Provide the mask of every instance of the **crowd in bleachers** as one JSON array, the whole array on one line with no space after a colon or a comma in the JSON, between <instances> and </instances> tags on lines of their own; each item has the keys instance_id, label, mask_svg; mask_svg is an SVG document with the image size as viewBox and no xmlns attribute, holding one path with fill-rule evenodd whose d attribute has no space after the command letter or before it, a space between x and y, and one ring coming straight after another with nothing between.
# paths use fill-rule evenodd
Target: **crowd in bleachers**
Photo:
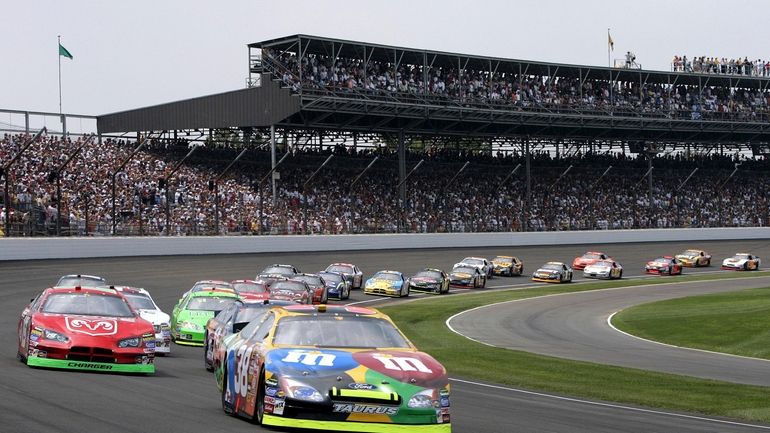
<instances>
[{"instance_id":1,"label":"crowd in bleachers","mask_svg":"<svg viewBox=\"0 0 770 433\"><path fill-rule=\"evenodd\" d=\"M406 203L399 202L397 155L388 147L359 149L336 147L294 149L279 170L275 207L269 181L262 187L264 218L260 224L260 189L256 182L270 169L270 153L264 150L252 150L219 183L219 233L322 233L562 230L670 227L767 226L770 183L766 161L742 158L738 172L727 180L734 168L735 156L670 155L654 159L652 207L646 174L648 161L644 157L618 152L574 154L557 158L551 151L534 153L531 159L532 185L528 204L524 169L502 184L515 165L525 162L520 154L465 152L443 148L408 153L408 169L424 158L424 163L406 183ZM189 150L187 144L155 141L136 154L116 177L116 234L215 234L214 193L209 183L236 157L238 149L210 145L199 147L164 186L162 180ZM85 234L88 207L88 234L110 234L112 229L111 172L137 145L133 142L108 140L88 144L61 175L63 225L68 233ZM46 136L24 153L10 172L12 221L24 235L53 234L57 214L55 184L48 175L78 147L82 141ZM6 135L0 142L0 165L16 154L26 137ZM303 182L331 153L336 155L304 191ZM351 182L377 154L380 160L351 188ZM471 162L449 187L445 186L467 160ZM680 185L696 166L700 170L680 189ZM603 178L599 178L610 164L614 167ZM166 225L167 195L170 221Z\"/></svg>"},{"instance_id":2,"label":"crowd in bleachers","mask_svg":"<svg viewBox=\"0 0 770 433\"><path fill-rule=\"evenodd\" d=\"M263 63L288 87L295 91L315 91L358 92L373 96L421 99L429 98L467 105L505 105L520 109L542 109L561 111L612 110L617 116L623 113L681 119L703 119L757 121L770 119L770 92L747 88L735 89L707 86L701 89L697 86L615 81L612 85L604 77L571 78L525 75L467 68L461 71L456 67L433 66L424 71L422 65L402 64L395 68L392 63L341 58L310 54L300 59L293 53L268 50L263 50ZM759 66L749 68L741 62L739 67L754 74L759 71ZM738 67L728 62L725 71L737 71ZM710 68L707 61L698 61L699 68Z\"/></svg>"},{"instance_id":3,"label":"crowd in bleachers","mask_svg":"<svg viewBox=\"0 0 770 433\"><path fill-rule=\"evenodd\" d=\"M749 61L748 57L740 58L729 58L710 57L702 56L689 59L685 56L675 55L672 61L672 70L676 72L688 72L712 74L735 75L762 77L766 77L770 76L770 60L766 60L758 59Z\"/></svg>"}]
</instances>

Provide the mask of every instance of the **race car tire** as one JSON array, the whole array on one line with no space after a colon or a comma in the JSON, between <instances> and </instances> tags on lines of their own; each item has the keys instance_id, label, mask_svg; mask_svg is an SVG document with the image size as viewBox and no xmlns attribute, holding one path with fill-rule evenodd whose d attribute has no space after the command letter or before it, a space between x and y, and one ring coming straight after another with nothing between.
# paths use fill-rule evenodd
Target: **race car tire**
<instances>
[{"instance_id":1,"label":"race car tire","mask_svg":"<svg viewBox=\"0 0 770 433\"><path fill-rule=\"evenodd\" d=\"M486 286L487 280L486 278L482 281L481 288L485 288Z\"/></svg>"},{"instance_id":2,"label":"race car tire","mask_svg":"<svg viewBox=\"0 0 770 433\"><path fill-rule=\"evenodd\" d=\"M410 288L408 284L406 287L406 291L404 297L409 297L410 293Z\"/></svg>"},{"instance_id":3,"label":"race car tire","mask_svg":"<svg viewBox=\"0 0 770 433\"><path fill-rule=\"evenodd\" d=\"M325 290L322 298L320 302L322 304L327 304L328 302L328 292Z\"/></svg>"},{"instance_id":4,"label":"race car tire","mask_svg":"<svg viewBox=\"0 0 770 433\"><path fill-rule=\"evenodd\" d=\"M212 364L208 362L207 353L209 349L208 331L206 331L204 339L205 343L204 344L204 366L207 371L212 372L214 371L214 368Z\"/></svg>"},{"instance_id":5,"label":"race car tire","mask_svg":"<svg viewBox=\"0 0 770 433\"><path fill-rule=\"evenodd\" d=\"M748 262L744 263L743 268L744 271L747 271L748 269L748 263L746 263Z\"/></svg>"},{"instance_id":6,"label":"race car tire","mask_svg":"<svg viewBox=\"0 0 770 433\"><path fill-rule=\"evenodd\" d=\"M622 279L623 273L623 271L621 270L618 276L618 279Z\"/></svg>"},{"instance_id":7,"label":"race car tire","mask_svg":"<svg viewBox=\"0 0 770 433\"><path fill-rule=\"evenodd\" d=\"M253 414L250 418L249 421L254 424L261 425L263 421L264 413L265 409L264 400L264 375L264 368L262 368L259 375L259 380L258 380L256 396L253 410Z\"/></svg>"},{"instance_id":8,"label":"race car tire","mask_svg":"<svg viewBox=\"0 0 770 433\"><path fill-rule=\"evenodd\" d=\"M345 300L349 299L350 293L350 287L348 287L346 286L343 291L343 299L345 299Z\"/></svg>"}]
</instances>

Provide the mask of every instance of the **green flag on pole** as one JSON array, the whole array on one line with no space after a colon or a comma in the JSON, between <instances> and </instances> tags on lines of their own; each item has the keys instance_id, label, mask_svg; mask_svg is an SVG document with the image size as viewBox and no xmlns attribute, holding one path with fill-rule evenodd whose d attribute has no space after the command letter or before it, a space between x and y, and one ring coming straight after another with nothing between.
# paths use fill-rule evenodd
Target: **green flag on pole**
<instances>
[{"instance_id":1,"label":"green flag on pole","mask_svg":"<svg viewBox=\"0 0 770 433\"><path fill-rule=\"evenodd\" d=\"M71 53L64 47L60 44L59 45L59 55L62 56L66 57L70 59L73 59L73 57Z\"/></svg>"}]
</instances>

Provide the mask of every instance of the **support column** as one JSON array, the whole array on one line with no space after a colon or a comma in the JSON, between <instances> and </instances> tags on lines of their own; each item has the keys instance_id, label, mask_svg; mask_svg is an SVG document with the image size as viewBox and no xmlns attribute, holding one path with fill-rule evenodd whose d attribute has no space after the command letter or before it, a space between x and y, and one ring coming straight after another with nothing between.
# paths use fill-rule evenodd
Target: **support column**
<instances>
[{"instance_id":1,"label":"support column","mask_svg":"<svg viewBox=\"0 0 770 433\"><path fill-rule=\"evenodd\" d=\"M271 157L271 169L275 169L277 159L276 156L275 126L271 124L270 131ZM277 204L277 190L276 185L275 172L273 172L271 176L272 186L272 204L274 208Z\"/></svg>"},{"instance_id":2,"label":"support column","mask_svg":"<svg viewBox=\"0 0 770 433\"><path fill-rule=\"evenodd\" d=\"M531 157L530 152L530 142L529 137L526 137L524 145L525 147L525 163L526 185L526 206L527 212L525 221L523 222L524 230L527 231L529 230L529 213L532 207L531 198L531 178L530 161Z\"/></svg>"},{"instance_id":3,"label":"support column","mask_svg":"<svg viewBox=\"0 0 770 433\"><path fill-rule=\"evenodd\" d=\"M655 208L653 200L653 168L652 159L654 155L653 153L648 153L648 186L649 188L648 193L650 213L651 222L654 217Z\"/></svg>"},{"instance_id":4,"label":"support column","mask_svg":"<svg viewBox=\"0 0 770 433\"><path fill-rule=\"evenodd\" d=\"M406 185L404 181L406 176L405 147L404 131L400 130L398 134L398 148L399 170L399 179L400 185L399 189L400 211L403 217L398 219L398 224L399 227L404 224L404 217L406 213Z\"/></svg>"}]
</instances>

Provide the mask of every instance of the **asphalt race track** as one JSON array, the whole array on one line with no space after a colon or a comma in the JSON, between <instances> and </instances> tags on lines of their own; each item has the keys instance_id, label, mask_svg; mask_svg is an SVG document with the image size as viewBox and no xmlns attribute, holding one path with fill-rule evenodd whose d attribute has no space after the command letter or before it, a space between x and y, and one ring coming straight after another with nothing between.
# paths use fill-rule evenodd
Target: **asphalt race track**
<instances>
[{"instance_id":1,"label":"asphalt race track","mask_svg":"<svg viewBox=\"0 0 770 433\"><path fill-rule=\"evenodd\" d=\"M0 274L4 278L0 291L0 345L6 348L0 356L0 431L4 432L249 432L266 430L223 414L213 378L203 367L201 348L173 346L171 356L157 359L157 373L150 377L31 369L16 360L16 332L19 313L34 295L66 273L89 273L103 276L111 282L148 288L163 309L169 313L179 296L197 280L250 278L266 265L273 263L290 263L307 272L316 271L335 261L354 261L368 276L380 269L397 269L409 274L427 266L447 268L466 255L515 254L524 261L526 274L547 260L567 261L587 250L599 249L611 254L625 266L624 277L640 276L645 261L658 254L673 254L687 247L702 247L720 259L741 249L770 259L770 242L762 241L644 244L627 244L596 246L532 247L506 249L420 250L260 255L237 255L28 261L0 263ZM734 432L770 431L770 427L743 424L565 398L472 383L458 379L453 381L452 407L453 431L475 433L540 432ZM527 278L495 278L489 281L487 290L529 285ZM374 306L389 301L355 292L350 301ZM714 272L714 267L690 272Z\"/></svg>"},{"instance_id":2,"label":"asphalt race track","mask_svg":"<svg viewBox=\"0 0 770 433\"><path fill-rule=\"evenodd\" d=\"M608 317L615 312L634 305L679 297L770 286L770 276L737 280L664 284L569 294L531 299L488 306L457 316L449 323L455 331L468 337L496 346L570 359L644 369L752 385L770 386L770 361L730 356L663 345L643 340L621 333L609 326Z\"/></svg>"}]
</instances>

